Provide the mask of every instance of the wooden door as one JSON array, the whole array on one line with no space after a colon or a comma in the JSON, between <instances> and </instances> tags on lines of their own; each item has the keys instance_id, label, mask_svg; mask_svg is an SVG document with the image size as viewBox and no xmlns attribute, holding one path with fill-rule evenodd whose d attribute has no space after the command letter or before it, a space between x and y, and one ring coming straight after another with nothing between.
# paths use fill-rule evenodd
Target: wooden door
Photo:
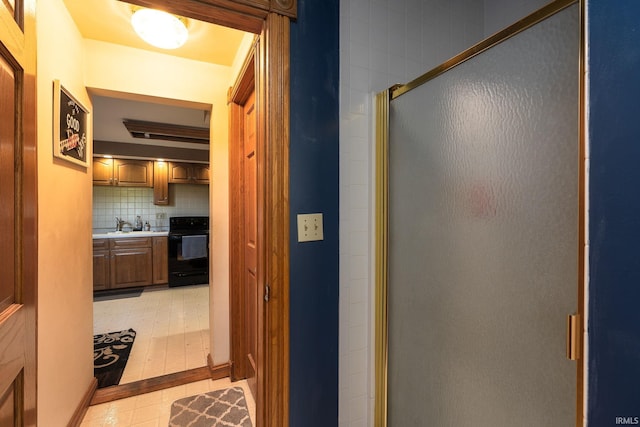
<instances>
[{"instance_id":1,"label":"wooden door","mask_svg":"<svg viewBox=\"0 0 640 427\"><path fill-rule=\"evenodd\" d=\"M288 427L289 408L289 215L288 178L289 114L289 76L288 72L289 20L270 13L265 22L265 30L256 41L246 59L236 83L229 92L229 109L230 131L229 155L230 211L229 217L230 245L231 376L233 381L247 377L249 370L246 355L253 351L248 348L247 301L245 281L245 234L244 207L245 151L243 145L245 138L245 107L254 94L255 134L256 238L256 297L250 299L256 303L256 345L255 349L256 377L255 395L257 427Z\"/></svg>"},{"instance_id":2,"label":"wooden door","mask_svg":"<svg viewBox=\"0 0 640 427\"><path fill-rule=\"evenodd\" d=\"M257 396L256 384L257 362L257 321L258 291L257 268L257 173L256 134L255 91L249 97L243 109L244 113L243 151L244 215L244 244L245 252L244 273L246 318L247 380L254 397Z\"/></svg>"},{"instance_id":3,"label":"wooden door","mask_svg":"<svg viewBox=\"0 0 640 427\"><path fill-rule=\"evenodd\" d=\"M37 276L36 183L35 152L36 139L35 56L35 5L28 1L0 1L0 111L0 237L0 334L0 426L30 426L36 424L36 318L35 295Z\"/></svg>"}]
</instances>

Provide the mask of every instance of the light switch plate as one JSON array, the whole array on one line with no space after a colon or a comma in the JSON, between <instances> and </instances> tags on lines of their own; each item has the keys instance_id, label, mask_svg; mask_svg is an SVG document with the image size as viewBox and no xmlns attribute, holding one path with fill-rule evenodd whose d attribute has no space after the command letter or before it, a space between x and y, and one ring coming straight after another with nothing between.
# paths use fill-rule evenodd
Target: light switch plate
<instances>
[{"instance_id":1,"label":"light switch plate","mask_svg":"<svg viewBox=\"0 0 640 427\"><path fill-rule=\"evenodd\" d=\"M323 240L323 217L322 213L316 213L312 214L297 214L298 234L298 242L302 242Z\"/></svg>"}]
</instances>

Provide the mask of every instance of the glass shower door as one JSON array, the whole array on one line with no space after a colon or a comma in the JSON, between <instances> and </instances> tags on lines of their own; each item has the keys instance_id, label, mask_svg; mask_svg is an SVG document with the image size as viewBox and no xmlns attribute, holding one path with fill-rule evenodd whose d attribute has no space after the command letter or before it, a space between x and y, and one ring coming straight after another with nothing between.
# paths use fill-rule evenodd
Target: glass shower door
<instances>
[{"instance_id":1,"label":"glass shower door","mask_svg":"<svg viewBox=\"0 0 640 427\"><path fill-rule=\"evenodd\" d=\"M389 200L387 420L389 426L566 427L576 423L576 363L566 359L566 316L577 310L579 183L579 9L574 4L390 101Z\"/></svg>"}]
</instances>

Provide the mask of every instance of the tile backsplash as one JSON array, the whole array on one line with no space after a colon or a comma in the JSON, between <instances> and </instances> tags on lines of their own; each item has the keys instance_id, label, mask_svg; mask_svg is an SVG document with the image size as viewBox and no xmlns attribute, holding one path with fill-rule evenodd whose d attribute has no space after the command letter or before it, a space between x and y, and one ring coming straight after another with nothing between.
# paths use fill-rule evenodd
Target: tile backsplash
<instances>
[{"instance_id":1,"label":"tile backsplash","mask_svg":"<svg viewBox=\"0 0 640 427\"><path fill-rule=\"evenodd\" d=\"M136 216L140 215L143 222L149 221L152 231L167 231L169 227L169 216L209 216L209 185L176 184L170 186L169 192L170 196L170 205L153 205L153 188L148 188L93 186L93 230L95 234L115 230L115 217L120 217L131 224L135 223ZM164 213L164 218L157 218L158 214Z\"/></svg>"}]
</instances>

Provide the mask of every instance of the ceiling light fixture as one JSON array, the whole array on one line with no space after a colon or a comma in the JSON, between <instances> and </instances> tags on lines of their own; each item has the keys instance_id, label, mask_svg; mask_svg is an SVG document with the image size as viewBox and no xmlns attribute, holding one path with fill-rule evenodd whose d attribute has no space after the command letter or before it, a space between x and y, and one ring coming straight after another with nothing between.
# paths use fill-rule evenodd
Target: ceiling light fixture
<instances>
[{"instance_id":1,"label":"ceiling light fixture","mask_svg":"<svg viewBox=\"0 0 640 427\"><path fill-rule=\"evenodd\" d=\"M137 34L146 42L156 47L164 49L175 49L183 45L186 41L188 37L188 32L186 24L186 19L166 12L151 9L141 8L135 8L131 20L132 25Z\"/></svg>"}]
</instances>

